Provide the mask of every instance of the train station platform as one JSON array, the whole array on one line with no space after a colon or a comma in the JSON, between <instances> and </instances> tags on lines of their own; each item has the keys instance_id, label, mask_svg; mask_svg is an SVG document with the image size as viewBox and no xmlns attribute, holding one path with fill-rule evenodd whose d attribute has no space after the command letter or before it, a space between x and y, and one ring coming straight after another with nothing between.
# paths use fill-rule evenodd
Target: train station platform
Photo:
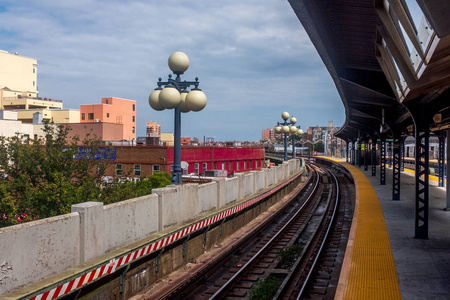
<instances>
[{"instance_id":1,"label":"train station platform","mask_svg":"<svg viewBox=\"0 0 450 300\"><path fill-rule=\"evenodd\" d=\"M340 280L336 299L450 299L450 287L448 283L450 279L450 211L445 211L446 193L445 188L439 187L436 181L430 180L429 227L428 239L414 239L414 211L415 207L414 186L414 174L410 172L401 172L401 193L400 200L392 200L392 169L386 168L386 185L379 185L379 168L376 176L371 176L371 168L366 172L363 167L359 168L343 162L351 171L355 177L357 200L349 244Z\"/></svg>"}]
</instances>

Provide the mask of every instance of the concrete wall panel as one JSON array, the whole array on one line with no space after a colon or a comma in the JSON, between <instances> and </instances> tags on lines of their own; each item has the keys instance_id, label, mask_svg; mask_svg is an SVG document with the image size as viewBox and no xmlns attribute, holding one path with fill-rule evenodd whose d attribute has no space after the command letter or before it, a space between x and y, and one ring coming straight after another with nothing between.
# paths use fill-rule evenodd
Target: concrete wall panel
<instances>
[{"instance_id":1,"label":"concrete wall panel","mask_svg":"<svg viewBox=\"0 0 450 300\"><path fill-rule=\"evenodd\" d=\"M265 188L265 171L254 171L256 172L252 172L254 177L254 188L253 192L256 193L261 190Z\"/></svg>"},{"instance_id":2,"label":"concrete wall panel","mask_svg":"<svg viewBox=\"0 0 450 300\"><path fill-rule=\"evenodd\" d=\"M158 199L160 214L160 230L162 230L173 225L186 221L193 218L199 214L198 188L198 184L185 184L177 186L172 186L159 189L155 189L151 192L158 195Z\"/></svg>"},{"instance_id":3,"label":"concrete wall panel","mask_svg":"<svg viewBox=\"0 0 450 300\"><path fill-rule=\"evenodd\" d=\"M234 178L219 179L214 181L217 183L218 195L217 203L218 201L218 207L222 207L238 199L239 186L238 177L232 177Z\"/></svg>"},{"instance_id":4,"label":"concrete wall panel","mask_svg":"<svg viewBox=\"0 0 450 300\"><path fill-rule=\"evenodd\" d=\"M31 222L23 224L2 228L0 230L0 262L1 266L0 279L0 295L10 292L20 287L43 279L63 271L68 268L76 266L80 264L80 254L78 250L80 242L80 219L78 213L72 213L64 215Z\"/></svg>"},{"instance_id":5,"label":"concrete wall panel","mask_svg":"<svg viewBox=\"0 0 450 300\"><path fill-rule=\"evenodd\" d=\"M199 209L199 213L201 213L212 210L212 209L217 208L217 190L218 184L215 182L212 182L200 185L199 184L198 195Z\"/></svg>"},{"instance_id":6,"label":"concrete wall panel","mask_svg":"<svg viewBox=\"0 0 450 300\"><path fill-rule=\"evenodd\" d=\"M105 244L104 251L109 251L114 249L144 238L150 234L158 231L158 195L153 194L108 205L104 207L104 224L105 236L104 240Z\"/></svg>"}]
</instances>

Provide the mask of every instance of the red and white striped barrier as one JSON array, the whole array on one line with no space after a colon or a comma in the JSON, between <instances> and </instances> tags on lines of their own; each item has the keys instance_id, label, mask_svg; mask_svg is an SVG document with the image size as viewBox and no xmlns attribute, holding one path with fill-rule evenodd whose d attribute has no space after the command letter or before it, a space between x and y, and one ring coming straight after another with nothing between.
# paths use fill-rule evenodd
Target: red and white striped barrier
<instances>
[{"instance_id":1,"label":"red and white striped barrier","mask_svg":"<svg viewBox=\"0 0 450 300\"><path fill-rule=\"evenodd\" d=\"M117 269L150 253L157 251L195 231L199 230L238 212L258 202L279 190L297 178L300 174L290 179L282 184L263 194L211 217L211 218L200 221L190 226L176 232L160 240L140 248L130 253L120 257L111 259L103 265L94 270L91 271L43 293L28 299L32 300L45 300L56 299L59 297L70 293L77 289L82 287L103 276L114 273Z\"/></svg>"}]
</instances>

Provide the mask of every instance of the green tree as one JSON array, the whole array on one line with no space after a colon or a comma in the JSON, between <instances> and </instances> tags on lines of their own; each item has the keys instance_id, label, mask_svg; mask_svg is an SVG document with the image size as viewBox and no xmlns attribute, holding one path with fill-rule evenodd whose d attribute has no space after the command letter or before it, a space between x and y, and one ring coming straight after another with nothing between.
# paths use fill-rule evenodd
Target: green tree
<instances>
[{"instance_id":1,"label":"green tree","mask_svg":"<svg viewBox=\"0 0 450 300\"><path fill-rule=\"evenodd\" d=\"M165 186L171 183L171 176L165 173L156 173L148 179L144 177L136 181L126 180L127 174L122 177L116 177L108 182L102 181L104 177L106 168L109 164L111 148L101 147L96 137L88 134L82 142L77 136L68 142L69 127L62 125L44 124L44 138L36 140L30 140L22 137L18 134L11 138L0 137L0 166L3 172L0 177L0 227L12 225L27 221L69 213L73 204L90 201L100 201L107 204L145 195L150 194L152 189Z\"/></svg>"},{"instance_id":2,"label":"green tree","mask_svg":"<svg viewBox=\"0 0 450 300\"><path fill-rule=\"evenodd\" d=\"M79 137L75 137L70 143L67 139L70 127L62 125L44 124L44 137L36 140L31 140L22 137L18 134L10 138L0 137L0 165L6 175L1 181L4 190L8 190L13 200L16 213L20 215L26 211L34 218L43 218L70 212L71 205L79 202L92 201L97 201L100 194L98 186L104 174L95 170L106 170L103 166L107 161L96 160L88 156L80 157ZM89 153L95 153L99 147L98 140L88 135L81 143L81 149L89 149Z\"/></svg>"}]
</instances>

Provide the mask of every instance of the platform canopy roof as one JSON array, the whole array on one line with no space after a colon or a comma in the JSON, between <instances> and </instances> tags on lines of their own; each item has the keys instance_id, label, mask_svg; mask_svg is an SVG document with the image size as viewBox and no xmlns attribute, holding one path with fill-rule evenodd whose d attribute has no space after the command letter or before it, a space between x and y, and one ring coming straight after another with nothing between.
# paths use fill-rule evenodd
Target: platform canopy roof
<instances>
[{"instance_id":1,"label":"platform canopy roof","mask_svg":"<svg viewBox=\"0 0 450 300\"><path fill-rule=\"evenodd\" d=\"M292 8L308 34L332 77L345 107L346 118L344 124L336 135L346 140L374 138L379 138L381 125L384 119L387 136L410 135L414 133L414 124L427 124L432 131L439 131L450 127L450 101L444 101L450 98L450 25L450 19L443 11L450 12L450 0L418 1L419 13L424 16L421 22L414 19L409 8L403 0L289 0Z\"/></svg>"}]
</instances>

